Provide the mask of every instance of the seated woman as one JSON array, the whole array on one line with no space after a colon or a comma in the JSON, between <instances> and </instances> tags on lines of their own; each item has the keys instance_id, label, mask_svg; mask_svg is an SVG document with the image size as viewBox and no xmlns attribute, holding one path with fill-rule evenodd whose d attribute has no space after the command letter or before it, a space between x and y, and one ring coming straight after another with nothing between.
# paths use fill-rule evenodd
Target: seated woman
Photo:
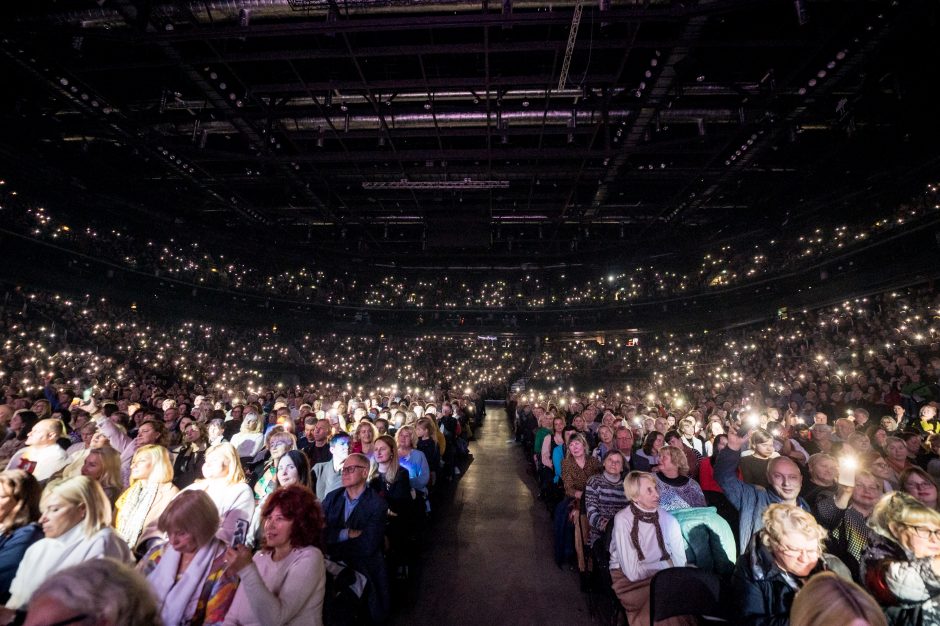
<instances>
[{"instance_id":1,"label":"seated woman","mask_svg":"<svg viewBox=\"0 0 940 626\"><path fill-rule=\"evenodd\" d=\"M202 475L202 467L205 461L205 455L207 447L208 435L205 426L201 423L184 418L181 422L182 434L182 444L175 449L175 458L173 462L173 484L180 490L189 487Z\"/></svg>"},{"instance_id":2,"label":"seated woman","mask_svg":"<svg viewBox=\"0 0 940 626\"><path fill-rule=\"evenodd\" d=\"M894 473L883 454L873 450L863 457L865 465L881 484L884 492L888 493L896 489L898 476Z\"/></svg>"},{"instance_id":3,"label":"seated woman","mask_svg":"<svg viewBox=\"0 0 940 626\"><path fill-rule=\"evenodd\" d=\"M899 489L899 477L902 472L913 465L908 458L908 450L904 440L898 437L891 436L886 439L885 450L885 458L890 470L890 474L889 481L895 489Z\"/></svg>"},{"instance_id":4,"label":"seated woman","mask_svg":"<svg viewBox=\"0 0 940 626\"><path fill-rule=\"evenodd\" d=\"M89 450L82 467L81 474L97 481L101 486L112 505L124 489L121 476L121 461L120 454L109 446Z\"/></svg>"},{"instance_id":5,"label":"seated woman","mask_svg":"<svg viewBox=\"0 0 940 626\"><path fill-rule=\"evenodd\" d=\"M629 624L644 625L650 623L650 581L658 571L672 567L681 567L686 565L685 547L678 522L666 511L659 506L659 494L655 478L650 473L631 471L624 480L624 492L630 504L614 516L614 525L610 550L610 572L613 590L626 611ZM660 626L683 626L697 623L692 617L681 616L655 622Z\"/></svg>"},{"instance_id":6,"label":"seated woman","mask_svg":"<svg viewBox=\"0 0 940 626\"><path fill-rule=\"evenodd\" d=\"M647 433L641 448L634 453L631 461L634 468L643 471L652 471L660 464L659 453L665 442L664 435L660 432L655 430Z\"/></svg>"},{"instance_id":7,"label":"seated woman","mask_svg":"<svg viewBox=\"0 0 940 626\"><path fill-rule=\"evenodd\" d=\"M263 450L267 452L266 459L263 463L257 465L253 471L256 478L253 491L256 504L277 487L276 479L278 464L281 458L290 450L296 450L296 437L277 426L269 432L266 438L266 444Z\"/></svg>"},{"instance_id":8,"label":"seated woman","mask_svg":"<svg viewBox=\"0 0 940 626\"><path fill-rule=\"evenodd\" d=\"M298 484L273 491L263 507L264 548L253 557L246 545L229 548L226 554L230 570L239 575L240 583L233 602L223 624L229 626L322 626L326 576L323 543L324 515L314 494L308 489Z\"/></svg>"},{"instance_id":9,"label":"seated woman","mask_svg":"<svg viewBox=\"0 0 940 626\"><path fill-rule=\"evenodd\" d=\"M699 484L693 479L688 476L689 468L687 454L681 449L674 446L663 446L660 451L660 462L658 471L654 474L660 494L660 506L665 510L670 511L685 508L706 506L705 496Z\"/></svg>"},{"instance_id":10,"label":"seated woman","mask_svg":"<svg viewBox=\"0 0 940 626\"><path fill-rule=\"evenodd\" d=\"M412 488L418 493L422 494L422 499L426 499L428 492L428 485L430 478L430 471L426 457L420 450L414 448L417 438L414 427L410 426L401 426L395 434L395 439L398 449L398 454L400 466L407 470Z\"/></svg>"},{"instance_id":11,"label":"seated woman","mask_svg":"<svg viewBox=\"0 0 940 626\"><path fill-rule=\"evenodd\" d=\"M596 540L602 536L610 522L617 513L626 507L629 503L624 493L623 480L624 457L622 453L616 450L611 450L603 460L603 472L595 475L588 479L584 492L584 499L586 515L590 528L587 545L593 545Z\"/></svg>"},{"instance_id":12,"label":"seated woman","mask_svg":"<svg viewBox=\"0 0 940 626\"><path fill-rule=\"evenodd\" d=\"M835 495L824 495L817 500L817 520L830 531L829 546L831 552L838 556L849 569L854 580L860 580L859 564L862 552L868 545L873 533L867 523L876 504L883 495L883 483L869 472L864 470L854 473L843 468L839 476L839 486Z\"/></svg>"},{"instance_id":13,"label":"seated woman","mask_svg":"<svg viewBox=\"0 0 940 626\"><path fill-rule=\"evenodd\" d=\"M436 426L431 418L421 417L415 423L415 433L417 437L416 448L425 455L431 475L429 483L429 487L434 487L437 474L440 470L441 464L441 453L435 433L436 431Z\"/></svg>"},{"instance_id":14,"label":"seated woman","mask_svg":"<svg viewBox=\"0 0 940 626\"><path fill-rule=\"evenodd\" d=\"M79 431L80 437L79 441L68 448L66 452L69 456L69 463L63 471L62 478L69 478L80 474L80 470L85 457L92 448L92 441L98 429L94 422L86 422L81 427Z\"/></svg>"},{"instance_id":15,"label":"seated woman","mask_svg":"<svg viewBox=\"0 0 940 626\"><path fill-rule=\"evenodd\" d=\"M231 606L239 582L238 577L228 570L225 555L228 546L215 537L219 526L219 516L215 505L206 493L192 490L182 493L169 504L159 517L158 528L168 536L168 541L151 549L140 562L138 569L147 579L156 599L164 624L220 624Z\"/></svg>"},{"instance_id":16,"label":"seated woman","mask_svg":"<svg viewBox=\"0 0 940 626\"><path fill-rule=\"evenodd\" d=\"M43 581L57 571L87 560L102 557L112 557L125 562L131 562L131 555L126 543L111 527L112 515L111 505L99 484L83 475L74 478L50 483L44 491L41 503L42 514L40 521L45 537L27 549L10 586L10 597L6 604L7 608L17 610L27 604L35 591Z\"/></svg>"},{"instance_id":17,"label":"seated woman","mask_svg":"<svg viewBox=\"0 0 940 626\"><path fill-rule=\"evenodd\" d=\"M374 425L367 420L363 420L357 426L355 430L351 449L350 453L361 453L372 458L374 443L379 435Z\"/></svg>"},{"instance_id":18,"label":"seated woman","mask_svg":"<svg viewBox=\"0 0 940 626\"><path fill-rule=\"evenodd\" d=\"M602 424L597 430L597 438L598 442L596 447L591 454L596 458L601 461L606 458L608 452L615 448L614 435L613 430L608 426Z\"/></svg>"},{"instance_id":19,"label":"seated woman","mask_svg":"<svg viewBox=\"0 0 940 626\"><path fill-rule=\"evenodd\" d=\"M6 603L10 595L10 585L26 550L43 536L41 528L37 522L40 517L40 502L42 489L38 481L30 474L22 470L0 471L0 603Z\"/></svg>"},{"instance_id":20,"label":"seated woman","mask_svg":"<svg viewBox=\"0 0 940 626\"><path fill-rule=\"evenodd\" d=\"M253 412L249 412L244 418L241 424L239 432L232 437L231 442L236 448L239 457L246 458L253 458L260 450L264 443L264 437L261 431L261 424L259 416Z\"/></svg>"},{"instance_id":21,"label":"seated woman","mask_svg":"<svg viewBox=\"0 0 940 626\"><path fill-rule=\"evenodd\" d=\"M119 535L123 538L134 553L139 557L146 553L156 542L162 539L162 533L158 524L160 516L179 491L172 481L173 471L167 449L157 445L146 445L137 450L132 459L130 469L130 486L118 499L116 503L115 526Z\"/></svg>"},{"instance_id":22,"label":"seated woman","mask_svg":"<svg viewBox=\"0 0 940 626\"><path fill-rule=\"evenodd\" d=\"M800 494L810 507L812 511L816 512L817 500L822 497L835 495L837 488L836 479L838 475L838 463L834 457L827 453L816 453L810 456L807 465L809 480L803 483Z\"/></svg>"},{"instance_id":23,"label":"seated woman","mask_svg":"<svg viewBox=\"0 0 940 626\"><path fill-rule=\"evenodd\" d=\"M899 489L912 496L929 508L938 510L938 490L937 485L932 476L918 466L912 466L901 472L899 476Z\"/></svg>"},{"instance_id":24,"label":"seated woman","mask_svg":"<svg viewBox=\"0 0 940 626\"><path fill-rule=\"evenodd\" d=\"M387 503L389 509L387 534L389 545L389 558L399 567L406 565L406 554L405 547L409 532L413 529L415 517L413 492L410 486L409 473L399 466L397 446L393 438L388 435L381 435L375 441L372 448L375 461L375 470L368 485Z\"/></svg>"},{"instance_id":25,"label":"seated woman","mask_svg":"<svg viewBox=\"0 0 940 626\"><path fill-rule=\"evenodd\" d=\"M770 460L779 455L775 450L773 437L767 430L757 429L750 434L749 443L749 450L752 454L742 454L739 467L743 481L755 485L770 489L770 485L767 475L767 467Z\"/></svg>"},{"instance_id":26,"label":"seated woman","mask_svg":"<svg viewBox=\"0 0 940 626\"><path fill-rule=\"evenodd\" d=\"M828 533L815 520L811 514L794 505L777 503L769 505L763 514L763 528L752 535L744 552L738 559L732 578L733 599L737 604L735 614L739 619L736 623L749 625L786 624L795 594L812 575L824 571L833 570L846 579L850 579L850 571L836 558L824 552L823 543Z\"/></svg>"},{"instance_id":27,"label":"seated woman","mask_svg":"<svg viewBox=\"0 0 940 626\"><path fill-rule=\"evenodd\" d=\"M309 489L312 485L310 468L308 459L302 451L296 450L290 450L282 456L278 463L277 478L277 484L278 488L286 487L295 484L299 484Z\"/></svg>"},{"instance_id":28,"label":"seated woman","mask_svg":"<svg viewBox=\"0 0 940 626\"><path fill-rule=\"evenodd\" d=\"M255 502L250 488L245 481L245 476L235 449L230 443L221 443L206 450L203 472L204 479L195 482L181 493L191 490L198 490L206 492L216 505L221 521L218 533L219 539L226 543L231 542L238 520L250 522L255 506Z\"/></svg>"},{"instance_id":29,"label":"seated woman","mask_svg":"<svg viewBox=\"0 0 940 626\"><path fill-rule=\"evenodd\" d=\"M940 624L940 514L904 492L893 492L878 502L868 522L875 534L861 558L861 576L866 588L882 606L890 625L921 626Z\"/></svg>"},{"instance_id":30,"label":"seated woman","mask_svg":"<svg viewBox=\"0 0 940 626\"><path fill-rule=\"evenodd\" d=\"M16 410L10 420L7 434L7 438L0 447L0 467L6 467L10 459L19 451L26 446L26 439L33 426L39 421L39 417L33 412L27 409Z\"/></svg>"},{"instance_id":31,"label":"seated woman","mask_svg":"<svg viewBox=\"0 0 940 626\"><path fill-rule=\"evenodd\" d=\"M298 450L290 450L279 459L276 477L276 486L275 490L295 484L299 484L310 489L312 485L311 474L306 454ZM247 545L251 548L255 549L261 546L263 541L263 536L261 520L264 502L270 495L269 493L254 509L247 537Z\"/></svg>"},{"instance_id":32,"label":"seated woman","mask_svg":"<svg viewBox=\"0 0 940 626\"><path fill-rule=\"evenodd\" d=\"M574 526L574 543L580 572L586 572L588 568L588 562L584 548L589 542L590 528L583 506L583 496L588 480L593 476L602 472L603 468L601 462L590 454L585 436L580 433L574 433L569 438L567 449L567 453L561 463L561 475L566 497L570 499L570 515L569 520Z\"/></svg>"}]
</instances>

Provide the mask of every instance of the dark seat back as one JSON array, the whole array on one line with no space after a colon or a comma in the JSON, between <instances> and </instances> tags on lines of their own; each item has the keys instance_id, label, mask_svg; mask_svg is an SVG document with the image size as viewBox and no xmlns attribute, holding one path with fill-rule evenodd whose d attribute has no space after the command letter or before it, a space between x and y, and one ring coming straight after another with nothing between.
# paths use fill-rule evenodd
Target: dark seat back
<instances>
[{"instance_id":1,"label":"dark seat back","mask_svg":"<svg viewBox=\"0 0 940 626\"><path fill-rule=\"evenodd\" d=\"M651 601L650 610L651 626L657 621L681 615L705 616L720 618L724 616L720 601L721 586L719 577L713 573L698 568L688 567L675 567L662 570L653 576L650 587Z\"/></svg>"}]
</instances>

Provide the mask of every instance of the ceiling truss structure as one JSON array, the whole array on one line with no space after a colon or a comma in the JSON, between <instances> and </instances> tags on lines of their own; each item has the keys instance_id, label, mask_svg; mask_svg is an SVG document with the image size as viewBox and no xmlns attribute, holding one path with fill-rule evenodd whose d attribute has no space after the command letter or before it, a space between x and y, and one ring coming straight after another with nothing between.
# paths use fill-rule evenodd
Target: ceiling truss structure
<instances>
[{"instance_id":1,"label":"ceiling truss structure","mask_svg":"<svg viewBox=\"0 0 940 626\"><path fill-rule=\"evenodd\" d=\"M15 8L0 30L5 63L17 85L5 111L13 150L39 138L36 155L87 184L202 226L222 222L289 232L305 228L312 243L348 236L350 248L381 258L451 254L462 249L471 256L553 260L615 251L673 253L730 231L772 233L792 215L839 205L838 188L852 194L880 171L873 158L888 149L913 161L931 156L929 147L902 135L928 117L908 75L889 59L917 51L917 25L937 18L927 2L872 1L848 11L844 2L805 0L798 16L792 2L673 2L513 2L511 12L486 1L256 0L160 2L66 0ZM461 239L460 230L441 228L448 220L490 236ZM441 236L452 239L449 251L427 250L422 242ZM20 131L16 115L27 106L39 110Z\"/></svg>"}]
</instances>

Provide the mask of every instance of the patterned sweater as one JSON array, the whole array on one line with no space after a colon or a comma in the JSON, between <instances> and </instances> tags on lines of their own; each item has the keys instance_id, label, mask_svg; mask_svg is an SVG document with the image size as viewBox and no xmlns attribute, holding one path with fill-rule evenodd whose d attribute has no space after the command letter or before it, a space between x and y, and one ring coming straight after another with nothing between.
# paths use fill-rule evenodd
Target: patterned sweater
<instances>
[{"instance_id":1,"label":"patterned sweater","mask_svg":"<svg viewBox=\"0 0 940 626\"><path fill-rule=\"evenodd\" d=\"M688 477L680 476L675 479L671 479L658 472L654 474L661 495L660 506L668 511L692 507L702 507L707 506L702 489L696 481Z\"/></svg>"}]
</instances>

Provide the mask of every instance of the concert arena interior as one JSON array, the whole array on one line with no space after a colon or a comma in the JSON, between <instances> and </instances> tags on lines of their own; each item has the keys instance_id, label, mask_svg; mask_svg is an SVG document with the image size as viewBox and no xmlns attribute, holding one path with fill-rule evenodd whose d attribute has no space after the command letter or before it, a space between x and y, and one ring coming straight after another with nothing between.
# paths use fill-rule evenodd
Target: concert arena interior
<instances>
[{"instance_id":1,"label":"concert arena interior","mask_svg":"<svg viewBox=\"0 0 940 626\"><path fill-rule=\"evenodd\" d=\"M3 5L0 37L0 623L36 626L580 625L591 626L937 626L940 622L940 120L936 103L940 6L924 0L37 0Z\"/></svg>"}]
</instances>

